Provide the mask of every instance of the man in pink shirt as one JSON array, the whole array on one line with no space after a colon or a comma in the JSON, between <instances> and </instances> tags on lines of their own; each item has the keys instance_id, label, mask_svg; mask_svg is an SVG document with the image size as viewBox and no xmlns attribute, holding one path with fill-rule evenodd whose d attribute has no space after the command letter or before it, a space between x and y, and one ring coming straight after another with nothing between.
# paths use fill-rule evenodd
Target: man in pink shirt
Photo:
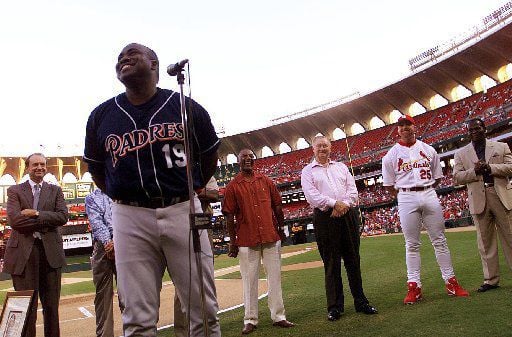
<instances>
[{"instance_id":1,"label":"man in pink shirt","mask_svg":"<svg viewBox=\"0 0 512 337\"><path fill-rule=\"evenodd\" d=\"M360 223L356 208L358 204L358 193L354 178L343 163L330 160L331 142L324 136L316 136L313 143L314 160L302 170L301 183L306 199L314 210L313 222L318 248L324 264L328 316L328 320L336 322L344 311L344 297L341 273L341 259L343 259L356 311L368 314L376 314L377 310L369 302L364 294L361 277L359 247L360 243L359 234L359 227Z\"/></svg>"},{"instance_id":2,"label":"man in pink shirt","mask_svg":"<svg viewBox=\"0 0 512 337\"><path fill-rule=\"evenodd\" d=\"M258 285L260 261L262 261L267 274L268 286L268 304L274 326L285 328L293 327L295 325L286 319L281 286L281 240L285 239L284 228L284 218L281 204L282 200L280 194L275 185L268 177L253 171L254 155L251 150L245 149L239 153L238 159L241 172L227 185L224 197L223 212L226 217L228 231L230 238L228 257L239 257L244 291L244 305L245 309L243 334L249 334L256 329L258 322Z\"/></svg>"}]
</instances>

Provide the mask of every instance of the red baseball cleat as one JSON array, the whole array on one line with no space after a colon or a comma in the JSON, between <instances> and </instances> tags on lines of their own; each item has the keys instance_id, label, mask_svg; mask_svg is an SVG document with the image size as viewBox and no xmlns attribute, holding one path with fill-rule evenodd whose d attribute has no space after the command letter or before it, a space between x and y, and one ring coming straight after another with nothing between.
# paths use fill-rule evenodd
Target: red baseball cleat
<instances>
[{"instance_id":1,"label":"red baseball cleat","mask_svg":"<svg viewBox=\"0 0 512 337\"><path fill-rule=\"evenodd\" d=\"M460 286L456 278L452 277L453 278L450 278L446 284L446 290L449 296L461 297L465 297L469 296L469 293L465 289Z\"/></svg>"},{"instance_id":2,"label":"red baseball cleat","mask_svg":"<svg viewBox=\"0 0 512 337\"><path fill-rule=\"evenodd\" d=\"M406 296L404 299L404 304L413 304L422 299L422 295L421 288L418 287L416 282L408 282L408 291Z\"/></svg>"}]
</instances>

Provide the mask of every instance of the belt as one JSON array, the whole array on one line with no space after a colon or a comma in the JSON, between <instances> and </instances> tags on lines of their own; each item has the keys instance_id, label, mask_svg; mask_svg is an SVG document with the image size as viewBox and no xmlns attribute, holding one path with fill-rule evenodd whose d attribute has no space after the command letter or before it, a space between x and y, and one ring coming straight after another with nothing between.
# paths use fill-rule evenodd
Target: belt
<instances>
[{"instance_id":1,"label":"belt","mask_svg":"<svg viewBox=\"0 0 512 337\"><path fill-rule=\"evenodd\" d=\"M115 201L116 203L126 205L137 207L150 208L152 209L163 208L179 203L184 202L189 200L188 194L183 196L179 196L170 198L153 198L141 201L116 200Z\"/></svg>"},{"instance_id":2,"label":"belt","mask_svg":"<svg viewBox=\"0 0 512 337\"><path fill-rule=\"evenodd\" d=\"M485 188L489 187L493 187L494 185L494 183L484 183L484 187L487 187Z\"/></svg>"},{"instance_id":3,"label":"belt","mask_svg":"<svg viewBox=\"0 0 512 337\"><path fill-rule=\"evenodd\" d=\"M423 187L418 187L404 188L400 188L400 191L407 192L408 192L415 191L413 192L420 191L425 191L432 188L432 186L425 186Z\"/></svg>"}]
</instances>

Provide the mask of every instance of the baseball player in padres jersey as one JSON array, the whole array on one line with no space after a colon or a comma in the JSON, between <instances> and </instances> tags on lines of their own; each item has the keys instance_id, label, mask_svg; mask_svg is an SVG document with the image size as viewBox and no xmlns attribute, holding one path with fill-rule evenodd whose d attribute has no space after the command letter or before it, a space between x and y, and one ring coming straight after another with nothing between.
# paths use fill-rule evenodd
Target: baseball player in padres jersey
<instances>
[{"instance_id":1,"label":"baseball player in padres jersey","mask_svg":"<svg viewBox=\"0 0 512 337\"><path fill-rule=\"evenodd\" d=\"M116 66L117 78L127 87L125 92L99 105L90 115L87 126L84 157L95 182L114 202L112 206L112 221L115 240L116 264L118 275L118 290L125 300L125 309L122 315L124 336L156 336L156 325L159 317L160 293L164 271L168 269L185 312L189 312L190 336L204 336L199 276L196 267L188 219L189 209L184 142L184 131L181 119L179 94L171 91L158 88L158 59L154 51L140 44L129 44L120 53ZM185 105L191 110L196 137L191 140L194 148L193 183L196 190L204 186L215 171L219 142L207 112L198 104L188 99ZM210 336L221 336L217 315L218 307L213 276L213 263L212 252L206 230L201 230L200 235L202 252L201 257L205 295L204 307ZM200 202L195 195L196 212L201 212Z\"/></svg>"},{"instance_id":2,"label":"baseball player in padres jersey","mask_svg":"<svg viewBox=\"0 0 512 337\"><path fill-rule=\"evenodd\" d=\"M444 219L441 206L434 188L443 176L438 155L434 148L416 139L414 121L411 116L400 117L397 123L400 140L388 152L382 160L382 166L383 184L393 195L397 196L400 221L405 240L408 284L408 292L404 300L404 304L413 304L422 298L420 274L420 231L423 226L427 231L435 252L436 258L441 271L442 277L445 282L448 295L455 296L469 296L468 292L459 285L453 270L450 252L447 244L444 232Z\"/></svg>"}]
</instances>

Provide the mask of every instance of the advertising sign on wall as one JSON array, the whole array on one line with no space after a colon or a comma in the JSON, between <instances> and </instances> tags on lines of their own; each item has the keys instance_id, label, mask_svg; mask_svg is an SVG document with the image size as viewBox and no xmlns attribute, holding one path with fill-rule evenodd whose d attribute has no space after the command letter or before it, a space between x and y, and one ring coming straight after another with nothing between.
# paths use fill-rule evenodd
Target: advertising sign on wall
<instances>
[{"instance_id":1,"label":"advertising sign on wall","mask_svg":"<svg viewBox=\"0 0 512 337\"><path fill-rule=\"evenodd\" d=\"M88 247L92 247L92 237L91 233L83 233L81 234L77 234L63 235L63 246L65 250L68 249L81 248Z\"/></svg>"}]
</instances>

